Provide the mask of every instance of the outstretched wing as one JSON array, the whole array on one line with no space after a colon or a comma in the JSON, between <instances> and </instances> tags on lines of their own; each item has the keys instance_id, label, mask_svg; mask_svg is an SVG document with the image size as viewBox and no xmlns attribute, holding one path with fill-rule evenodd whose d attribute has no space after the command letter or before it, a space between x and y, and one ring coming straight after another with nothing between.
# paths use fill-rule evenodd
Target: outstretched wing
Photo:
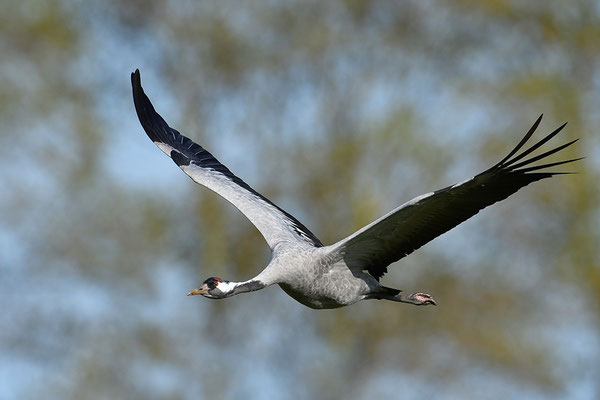
<instances>
[{"instance_id":1,"label":"outstretched wing","mask_svg":"<svg viewBox=\"0 0 600 400\"><path fill-rule=\"evenodd\" d=\"M487 170L464 182L416 197L332 246L332 251L340 253L349 268L357 270L368 270L371 275L378 279L386 273L388 265L406 256L433 239L460 224L476 214L482 209L506 198L530 183L556 175L566 173L546 171L547 168L576 161L580 158L532 166L534 162L545 158L573 144L577 139L538 155L522 161L526 157L560 132L566 123L520 154L515 156L528 140L541 122L541 115L519 144L501 161Z\"/></svg>"},{"instance_id":2,"label":"outstretched wing","mask_svg":"<svg viewBox=\"0 0 600 400\"><path fill-rule=\"evenodd\" d=\"M216 159L213 155L200 146L170 127L165 121L155 110L142 89L139 70L136 70L131 76L135 108L142 126L151 140L165 153L189 176L196 182L212 190L230 202L237 208L256 226L272 250L280 242L296 242L301 241L320 248L322 244L318 238L296 219L250 187Z\"/></svg>"}]
</instances>

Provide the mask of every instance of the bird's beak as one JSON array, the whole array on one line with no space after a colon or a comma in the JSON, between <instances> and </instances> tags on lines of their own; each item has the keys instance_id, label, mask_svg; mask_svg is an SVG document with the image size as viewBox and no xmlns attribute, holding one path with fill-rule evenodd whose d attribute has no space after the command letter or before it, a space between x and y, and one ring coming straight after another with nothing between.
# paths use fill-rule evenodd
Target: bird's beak
<instances>
[{"instance_id":1,"label":"bird's beak","mask_svg":"<svg viewBox=\"0 0 600 400\"><path fill-rule=\"evenodd\" d=\"M186 296L201 295L205 295L208 293L208 289L206 285L203 285L199 288L194 289L186 294L188 295Z\"/></svg>"}]
</instances>

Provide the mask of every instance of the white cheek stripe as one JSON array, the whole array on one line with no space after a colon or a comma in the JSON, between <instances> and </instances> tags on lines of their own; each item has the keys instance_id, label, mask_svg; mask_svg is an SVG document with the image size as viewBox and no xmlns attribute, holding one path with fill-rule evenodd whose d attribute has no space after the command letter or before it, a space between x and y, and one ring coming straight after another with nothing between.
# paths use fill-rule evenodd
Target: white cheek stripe
<instances>
[{"instance_id":1,"label":"white cheek stripe","mask_svg":"<svg viewBox=\"0 0 600 400\"><path fill-rule=\"evenodd\" d=\"M237 285L237 283L223 281L218 283L217 288L222 292L227 293L233 290Z\"/></svg>"}]
</instances>

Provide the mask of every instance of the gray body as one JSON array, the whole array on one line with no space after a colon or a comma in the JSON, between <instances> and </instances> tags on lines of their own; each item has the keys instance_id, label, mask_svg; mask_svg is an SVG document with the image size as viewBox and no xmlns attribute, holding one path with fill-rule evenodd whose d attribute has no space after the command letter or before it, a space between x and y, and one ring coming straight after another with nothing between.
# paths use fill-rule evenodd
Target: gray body
<instances>
[{"instance_id":1,"label":"gray body","mask_svg":"<svg viewBox=\"0 0 600 400\"><path fill-rule=\"evenodd\" d=\"M275 251L272 260L263 272L256 278L261 279L267 279L269 284L277 283L286 293L299 302L314 309L335 308L349 305L366 298L373 293L384 292L382 285L370 275L362 271L353 271L349 269L336 251L330 246L316 248L309 246L287 245Z\"/></svg>"},{"instance_id":2,"label":"gray body","mask_svg":"<svg viewBox=\"0 0 600 400\"><path fill-rule=\"evenodd\" d=\"M487 170L461 183L419 196L402 205L339 242L325 247L316 236L296 219L250 187L202 147L170 127L155 110L141 87L140 74L137 70L132 76L133 97L139 120L150 139L182 169L192 180L216 192L240 210L260 231L272 251L271 262L258 276L245 282L231 282L212 277L206 280L200 288L192 290L189 295L201 294L209 298L223 298L277 284L290 296L306 306L317 309L343 307L365 299L383 299L420 305L436 304L431 295L418 292L405 297L399 290L383 286L378 280L387 272L388 265L406 256L426 243L473 216L482 209L509 196L530 183L565 172L547 172L547 168L579 160L573 159L538 165L531 164L574 144L574 140L533 157L523 159L559 133L565 125L561 126L527 149L516 155L529 139L541 121L541 116L514 149L502 160Z\"/></svg>"}]
</instances>

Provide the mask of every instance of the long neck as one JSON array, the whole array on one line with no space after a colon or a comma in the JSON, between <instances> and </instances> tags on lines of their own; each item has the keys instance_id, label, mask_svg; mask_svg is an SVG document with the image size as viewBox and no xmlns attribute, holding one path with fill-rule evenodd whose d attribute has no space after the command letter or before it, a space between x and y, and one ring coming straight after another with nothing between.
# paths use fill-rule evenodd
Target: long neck
<instances>
[{"instance_id":1,"label":"long neck","mask_svg":"<svg viewBox=\"0 0 600 400\"><path fill-rule=\"evenodd\" d=\"M224 293L226 297L228 297L242 293L250 292L259 290L265 288L267 285L262 282L258 280L253 279L243 282L224 282L219 285L219 287ZM221 288L224 284L226 287L222 289Z\"/></svg>"}]
</instances>

